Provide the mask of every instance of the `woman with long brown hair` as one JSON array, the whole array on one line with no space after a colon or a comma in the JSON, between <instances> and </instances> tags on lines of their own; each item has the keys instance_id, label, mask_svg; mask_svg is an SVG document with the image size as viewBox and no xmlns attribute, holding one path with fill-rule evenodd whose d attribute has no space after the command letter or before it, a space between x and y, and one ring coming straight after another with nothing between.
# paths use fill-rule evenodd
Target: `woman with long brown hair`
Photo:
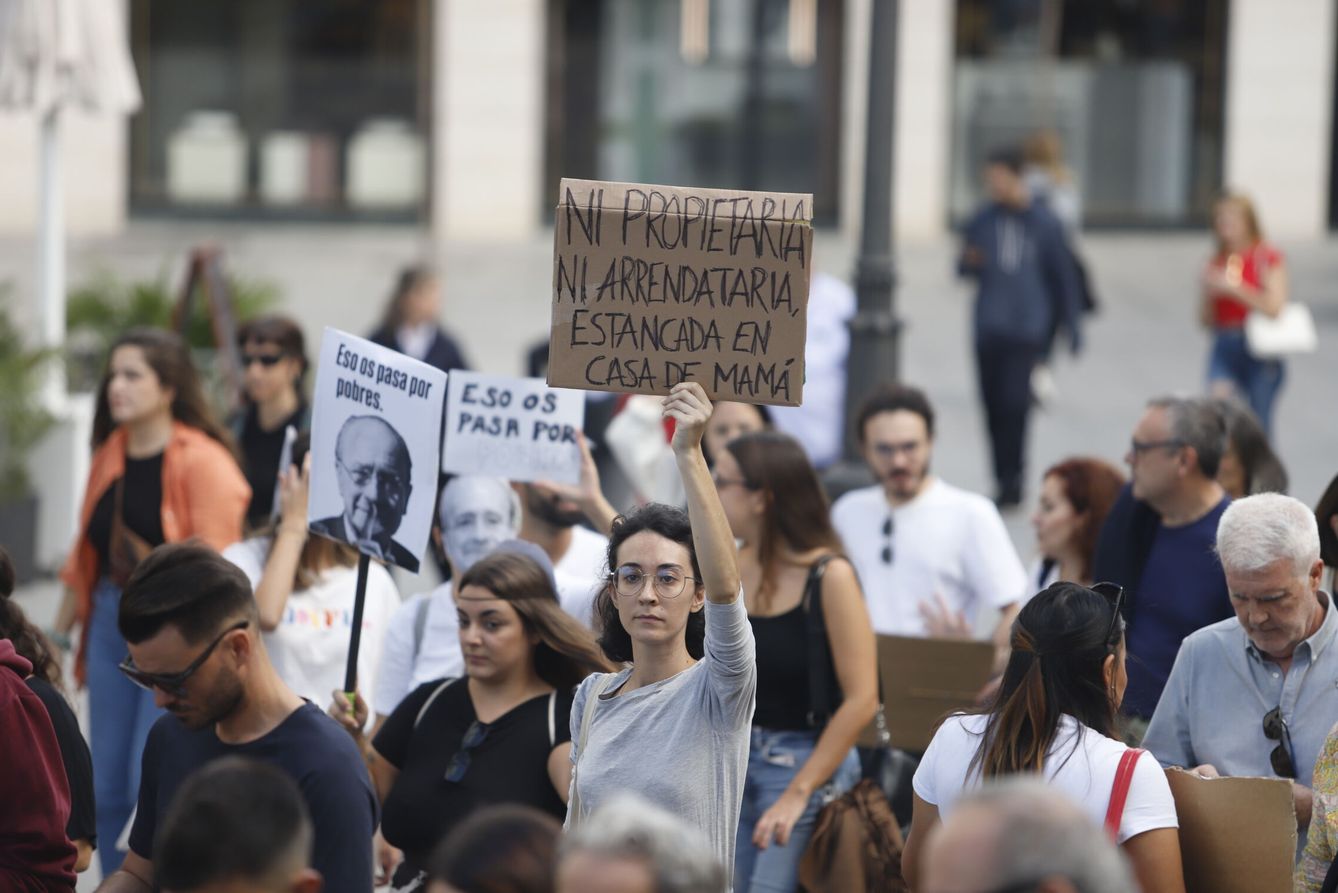
<instances>
[{"instance_id":1,"label":"woman with long brown hair","mask_svg":"<svg viewBox=\"0 0 1338 893\"><path fill-rule=\"evenodd\" d=\"M1074 457L1052 465L1043 475L1040 495L1031 519L1037 541L1038 561L1028 577L1030 591L1022 594L1028 596L1060 580L1088 585L1092 583L1092 566L1101 529L1124 484L1124 476L1110 463L1094 458Z\"/></svg>"},{"instance_id":2,"label":"woman with long brown hair","mask_svg":"<svg viewBox=\"0 0 1338 893\"><path fill-rule=\"evenodd\" d=\"M799 863L823 803L852 786L860 777L854 742L875 713L877 696L875 639L853 568L843 555L840 540L830 521L829 505L803 448L791 436L762 430L730 440L716 456L714 478L727 519L740 543L738 565L757 651L757 696L734 865L735 888L739 893L795 890Z\"/></svg>"},{"instance_id":3,"label":"woman with long brown hair","mask_svg":"<svg viewBox=\"0 0 1338 893\"><path fill-rule=\"evenodd\" d=\"M484 806L501 803L528 805L562 818L570 780L570 716L575 686L590 673L609 670L590 632L561 609L551 571L538 547L513 541L472 565L461 577L455 592L460 644L465 660L466 677L425 683L403 700L388 717L370 744L373 781L383 804L382 831L386 842L402 851L405 859L393 873L393 891L422 890L427 862L438 841ZM338 698L331 710L348 726L359 726L367 711L359 697L354 720Z\"/></svg>"},{"instance_id":4,"label":"woman with long brown hair","mask_svg":"<svg viewBox=\"0 0 1338 893\"><path fill-rule=\"evenodd\" d=\"M137 563L155 546L196 537L217 550L239 540L250 491L238 465L230 436L217 422L206 401L186 345L176 334L161 330L136 327L114 341L98 393L92 437L93 455L80 518L80 533L60 575L68 588L54 626L58 646L67 647L74 625L82 627L75 677L89 688L90 726L103 876L120 866L115 844L130 816L139 787L140 757L150 727L159 714L152 694L131 684L116 668L128 651L116 625L121 590Z\"/></svg>"},{"instance_id":5,"label":"woman with long brown hair","mask_svg":"<svg viewBox=\"0 0 1338 893\"><path fill-rule=\"evenodd\" d=\"M1200 319L1214 333L1207 378L1212 397L1236 396L1250 406L1266 434L1271 434L1273 406L1284 380L1285 370L1282 360L1253 357L1245 336L1245 323L1252 311L1276 318L1289 300L1289 275L1282 252L1265 239L1254 204L1244 195L1227 193L1219 198L1213 210L1213 230L1216 250L1203 273L1200 302Z\"/></svg>"},{"instance_id":6,"label":"woman with long brown hair","mask_svg":"<svg viewBox=\"0 0 1338 893\"><path fill-rule=\"evenodd\" d=\"M902 859L905 878L915 891L925 839L935 825L948 816L964 793L988 780L1018 774L1037 774L1075 801L1096 822L1102 824L1130 858L1143 893L1185 893L1175 807L1164 772L1152 755L1128 748L1118 740L1117 715L1126 684L1124 621L1121 615L1122 590L1112 584L1097 584L1093 589L1062 581L1039 593L1023 607L1012 627L1012 651L998 692L984 712L948 716L938 728L915 773L912 827Z\"/></svg>"}]
</instances>

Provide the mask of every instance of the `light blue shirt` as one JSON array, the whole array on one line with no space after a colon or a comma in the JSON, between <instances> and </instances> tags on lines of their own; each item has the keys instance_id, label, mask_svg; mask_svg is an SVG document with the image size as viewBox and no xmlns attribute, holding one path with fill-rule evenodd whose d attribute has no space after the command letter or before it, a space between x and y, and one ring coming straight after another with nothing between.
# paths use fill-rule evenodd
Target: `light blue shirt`
<instances>
[{"instance_id":1,"label":"light blue shirt","mask_svg":"<svg viewBox=\"0 0 1338 893\"><path fill-rule=\"evenodd\" d=\"M1318 631L1295 648L1290 668L1285 674L1277 664L1262 657L1234 616L1199 630L1185 639L1142 743L1165 767L1210 764L1225 776L1274 776L1269 756L1279 742L1265 737L1262 724L1264 715L1278 706L1290 732L1297 783L1310 787L1314 765L1338 716L1338 618L1326 593L1318 594L1325 607L1325 617Z\"/></svg>"}]
</instances>

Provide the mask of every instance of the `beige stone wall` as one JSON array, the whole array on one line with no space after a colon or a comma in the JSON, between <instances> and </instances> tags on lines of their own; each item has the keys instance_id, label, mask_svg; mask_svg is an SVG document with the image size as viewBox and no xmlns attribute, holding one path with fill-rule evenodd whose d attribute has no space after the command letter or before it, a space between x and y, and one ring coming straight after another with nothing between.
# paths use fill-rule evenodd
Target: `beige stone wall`
<instances>
[{"instance_id":1,"label":"beige stone wall","mask_svg":"<svg viewBox=\"0 0 1338 893\"><path fill-rule=\"evenodd\" d=\"M1227 52L1225 150L1225 187L1246 192L1257 201L1265 228L1272 237L1319 237L1326 229L1333 127L1335 3L1331 0L1230 0Z\"/></svg>"}]
</instances>

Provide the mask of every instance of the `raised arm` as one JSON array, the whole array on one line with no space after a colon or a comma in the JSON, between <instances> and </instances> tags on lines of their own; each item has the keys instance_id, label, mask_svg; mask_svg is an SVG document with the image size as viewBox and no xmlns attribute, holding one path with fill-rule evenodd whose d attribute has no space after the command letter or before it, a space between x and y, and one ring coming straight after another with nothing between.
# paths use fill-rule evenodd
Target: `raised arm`
<instances>
[{"instance_id":1,"label":"raised arm","mask_svg":"<svg viewBox=\"0 0 1338 893\"><path fill-rule=\"evenodd\" d=\"M292 592L303 549L307 540L307 512L311 455L307 455L301 470L290 466L279 480L280 521L275 531L263 572L255 588L255 593L262 631L273 631L281 622L287 601Z\"/></svg>"},{"instance_id":2,"label":"raised arm","mask_svg":"<svg viewBox=\"0 0 1338 893\"><path fill-rule=\"evenodd\" d=\"M664 415L677 423L671 446L685 489L695 548L708 600L720 604L731 604L738 599L741 579L737 567L735 541L701 450L701 440L713 407L701 386L694 382L684 382L674 386L664 403Z\"/></svg>"}]
</instances>

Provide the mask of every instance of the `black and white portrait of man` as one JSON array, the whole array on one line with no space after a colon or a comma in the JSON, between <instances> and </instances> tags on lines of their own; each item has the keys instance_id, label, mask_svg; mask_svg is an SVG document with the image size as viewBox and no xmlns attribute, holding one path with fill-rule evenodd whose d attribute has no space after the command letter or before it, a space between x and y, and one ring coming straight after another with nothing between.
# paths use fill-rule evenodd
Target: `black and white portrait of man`
<instances>
[{"instance_id":1,"label":"black and white portrait of man","mask_svg":"<svg viewBox=\"0 0 1338 893\"><path fill-rule=\"evenodd\" d=\"M346 419L339 431L335 446L335 467L339 493L343 502L343 513L313 521L309 527L312 531L353 545L362 552L417 573L420 561L410 550L394 539L402 521L412 492L412 465L409 448L396 429L378 416L355 415Z\"/></svg>"}]
</instances>

